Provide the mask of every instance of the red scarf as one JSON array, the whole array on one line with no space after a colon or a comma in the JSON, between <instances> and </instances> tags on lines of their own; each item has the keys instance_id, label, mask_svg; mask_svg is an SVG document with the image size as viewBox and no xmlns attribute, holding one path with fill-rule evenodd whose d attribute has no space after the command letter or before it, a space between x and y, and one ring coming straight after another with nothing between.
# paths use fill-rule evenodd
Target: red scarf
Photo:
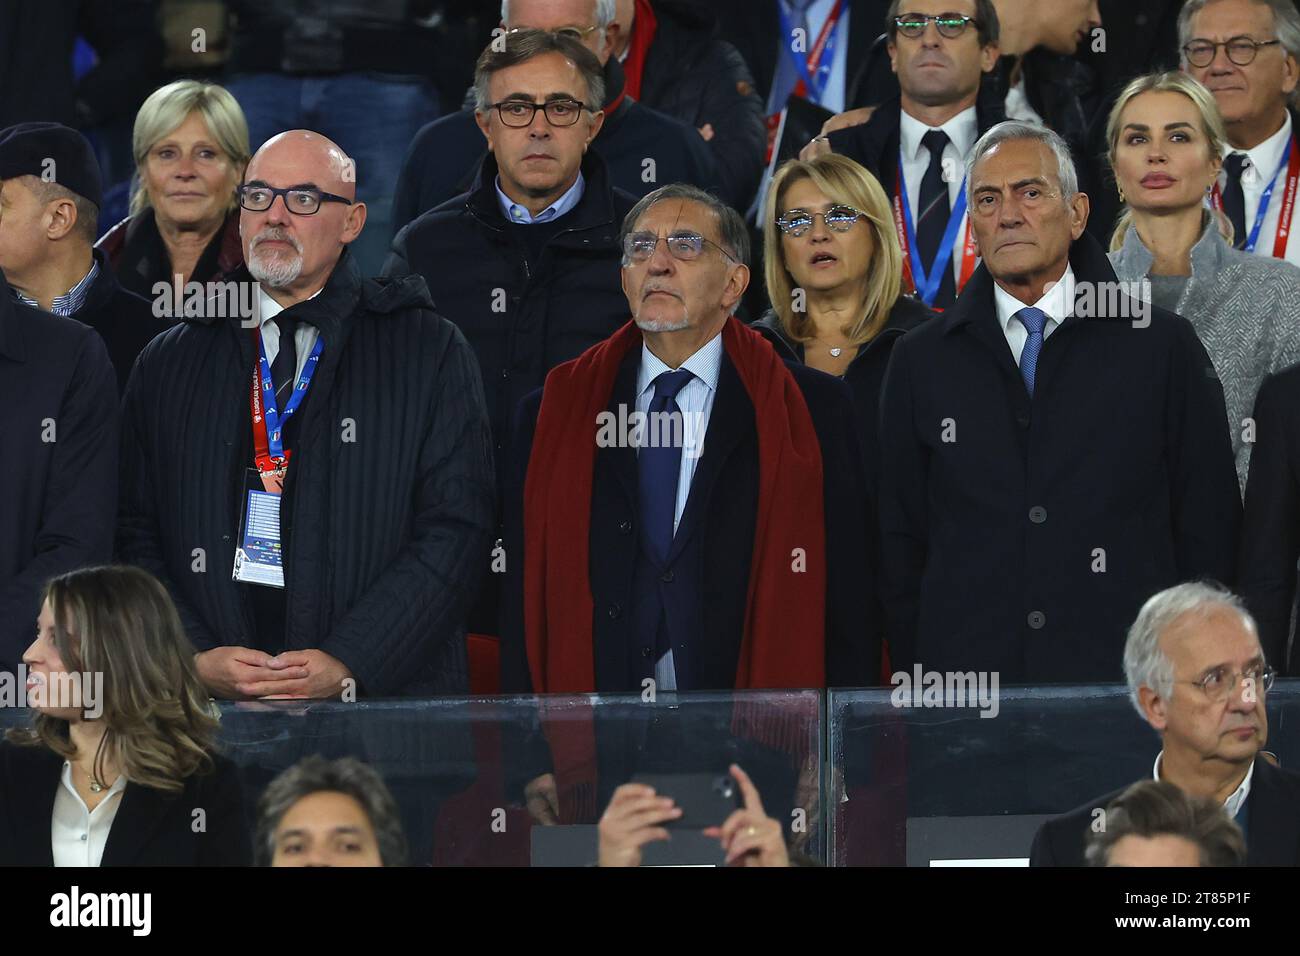
<instances>
[{"instance_id":1,"label":"red scarf","mask_svg":"<svg viewBox=\"0 0 1300 956\"><path fill-rule=\"evenodd\" d=\"M824 687L825 537L821 451L808 408L792 375L764 338L732 317L724 324L723 344L754 406L758 438L759 488L743 638L735 681L735 688ZM592 635L593 601L588 573L592 486L596 452L597 415L607 408L622 360L643 338L631 321L613 336L547 376L528 468L524 499L525 561L524 622L533 687L536 693L595 693Z\"/></svg>"},{"instance_id":2,"label":"red scarf","mask_svg":"<svg viewBox=\"0 0 1300 956\"><path fill-rule=\"evenodd\" d=\"M623 66L625 77L625 93L636 100L640 100L642 79L646 59L657 30L657 19L649 0L635 0L634 16L630 43Z\"/></svg>"}]
</instances>

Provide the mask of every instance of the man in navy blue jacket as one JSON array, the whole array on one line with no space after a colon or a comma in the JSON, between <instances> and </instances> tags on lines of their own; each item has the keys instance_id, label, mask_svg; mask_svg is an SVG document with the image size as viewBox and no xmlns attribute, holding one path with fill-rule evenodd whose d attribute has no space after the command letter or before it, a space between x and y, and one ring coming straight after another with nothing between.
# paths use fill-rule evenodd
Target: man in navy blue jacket
<instances>
[{"instance_id":1,"label":"man in navy blue jacket","mask_svg":"<svg viewBox=\"0 0 1300 956\"><path fill-rule=\"evenodd\" d=\"M1231 581L1241 508L1221 386L1204 348L1187 320L1123 296L1103 249L1084 231L1089 207L1063 140L1043 127L1007 122L993 128L977 143L968 162L968 189L975 235L983 262L951 310L901 339L893 351L883 392L881 509L888 636L894 664L940 671L997 671L1003 683L1117 680L1124 631L1144 599L1164 587L1201 576Z\"/></svg>"}]
</instances>

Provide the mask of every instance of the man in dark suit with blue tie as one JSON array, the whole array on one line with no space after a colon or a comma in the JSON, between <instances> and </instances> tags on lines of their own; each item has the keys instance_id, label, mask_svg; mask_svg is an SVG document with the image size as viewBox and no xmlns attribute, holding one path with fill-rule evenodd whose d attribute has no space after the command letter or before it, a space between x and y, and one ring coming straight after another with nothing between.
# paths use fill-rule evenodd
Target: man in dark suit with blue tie
<instances>
[{"instance_id":1,"label":"man in dark suit with blue tie","mask_svg":"<svg viewBox=\"0 0 1300 956\"><path fill-rule=\"evenodd\" d=\"M1255 623L1239 598L1218 585L1193 582L1166 589L1146 602L1129 632L1122 659L1134 707L1161 737L1162 749L1153 762L1153 779L1174 784L1185 793L1220 803L1246 836L1248 866L1294 866L1300 864L1300 773L1278 767L1275 758L1263 751L1269 733L1265 701L1275 673L1266 661ZM1105 831L1107 809L1120 791L1096 799L1043 825L1034 839L1030 861L1033 866L1083 866L1088 836Z\"/></svg>"},{"instance_id":2,"label":"man in dark suit with blue tie","mask_svg":"<svg viewBox=\"0 0 1300 956\"><path fill-rule=\"evenodd\" d=\"M551 372L542 391L523 401L517 419L506 514L508 570L502 632L502 692L570 694L636 692L653 705L667 692L870 684L878 675L880 649L870 512L849 389L834 377L782 360L768 342L732 315L749 279L747 227L737 212L695 187L675 183L644 197L624 219L622 281L633 319L612 337ZM795 793L791 768L802 765L789 713L770 706L736 729L737 745L717 735L693 733L685 712L675 717L650 705L643 720L619 720L597 708L591 722L542 723L549 746L511 762L533 777L526 790L530 812L542 822L593 822L614 789L636 772L724 771L729 761L749 767L761 792L778 806Z\"/></svg>"},{"instance_id":3,"label":"man in dark suit with blue tie","mask_svg":"<svg viewBox=\"0 0 1300 956\"><path fill-rule=\"evenodd\" d=\"M623 284L633 319L611 338L551 373L543 390L523 402L519 417L513 492L507 493L513 560L503 631L502 691L579 693L642 690L649 679L660 691L873 683L878 673L879 636L875 608L869 511L847 387L832 377L781 360L769 345L732 316L748 280L746 230L737 212L697 188L674 184L648 195L628 215L623 225Z\"/></svg>"},{"instance_id":4,"label":"man in dark suit with blue tie","mask_svg":"<svg viewBox=\"0 0 1300 956\"><path fill-rule=\"evenodd\" d=\"M1125 630L1143 601L1159 589L1202 576L1230 582L1241 510L1222 390L1206 352L1186 319L1136 301L1120 287L1101 247L1084 232L1089 210L1064 141L1043 127L1007 122L982 136L968 159L967 187L975 237L983 262L951 310L900 339L892 355L883 390L881 504L887 631L894 664L942 672L996 671L1003 683L1115 681Z\"/></svg>"}]
</instances>

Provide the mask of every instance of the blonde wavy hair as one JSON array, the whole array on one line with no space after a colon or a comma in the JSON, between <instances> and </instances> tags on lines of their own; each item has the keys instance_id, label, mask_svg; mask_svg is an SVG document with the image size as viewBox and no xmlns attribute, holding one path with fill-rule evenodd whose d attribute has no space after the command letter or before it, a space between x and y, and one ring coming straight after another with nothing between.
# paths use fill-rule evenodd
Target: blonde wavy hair
<instances>
[{"instance_id":1,"label":"blonde wavy hair","mask_svg":"<svg viewBox=\"0 0 1300 956\"><path fill-rule=\"evenodd\" d=\"M181 79L159 88L148 96L137 113L133 128L132 149L136 170L132 184L129 212L133 217L151 206L142 173L151 148L182 124L193 113L200 114L219 149L226 154L236 172L236 181L240 180L251 156L247 123L242 110L234 96L222 86L190 79ZM239 203L232 189L227 211L234 209Z\"/></svg>"},{"instance_id":2,"label":"blonde wavy hair","mask_svg":"<svg viewBox=\"0 0 1300 956\"><path fill-rule=\"evenodd\" d=\"M141 569L125 566L101 566L76 571L51 579L44 593L54 617L54 644L68 672L103 674L102 715L107 729L93 767L98 775L109 753L130 783L170 792L183 791L185 780L196 773L211 772L218 724L214 709L194 667L192 648L169 594L156 579ZM8 738L17 744L42 745L69 759L77 754L69 735L69 721L38 712L30 728L10 731Z\"/></svg>"},{"instance_id":3,"label":"blonde wavy hair","mask_svg":"<svg viewBox=\"0 0 1300 956\"><path fill-rule=\"evenodd\" d=\"M853 324L841 330L852 345L860 345L872 339L887 323L890 311L901 294L902 274L902 257L889 201L881 185L871 173L852 159L836 154L826 154L807 161L794 159L783 164L773 177L765 205L763 228L765 258L764 275L769 298L783 331L794 341L805 342L813 336L808 315L793 308L793 295L796 284L786 264L781 233L776 223L790 186L808 179L834 204L847 204L863 212L873 235L875 249L866 280L863 312Z\"/></svg>"},{"instance_id":4,"label":"blonde wavy hair","mask_svg":"<svg viewBox=\"0 0 1300 956\"><path fill-rule=\"evenodd\" d=\"M1122 90L1109 115L1106 130L1109 162L1114 175L1123 113L1130 102L1138 96L1150 92L1175 92L1186 96L1196 108L1201 118L1201 132L1206 137L1210 158L1221 157L1227 138L1226 126L1212 93L1198 81L1186 73L1172 71L1137 77ZM1114 252L1122 248L1128 229L1133 223L1133 211L1125 204L1111 236L1109 249ZM1220 232L1230 246L1233 242L1234 229L1227 216L1210 210L1210 214L1216 221Z\"/></svg>"}]
</instances>

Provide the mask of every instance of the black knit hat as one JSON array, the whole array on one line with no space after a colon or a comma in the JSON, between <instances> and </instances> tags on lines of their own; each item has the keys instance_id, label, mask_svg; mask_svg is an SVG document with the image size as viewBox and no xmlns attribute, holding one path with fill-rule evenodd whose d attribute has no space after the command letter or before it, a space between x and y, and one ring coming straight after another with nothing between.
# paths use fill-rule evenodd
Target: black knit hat
<instances>
[{"instance_id":1,"label":"black knit hat","mask_svg":"<svg viewBox=\"0 0 1300 956\"><path fill-rule=\"evenodd\" d=\"M29 174L59 184L99 207L102 203L102 181L97 161L90 144L80 132L62 125L46 122L25 122L0 130L0 181Z\"/></svg>"}]
</instances>

